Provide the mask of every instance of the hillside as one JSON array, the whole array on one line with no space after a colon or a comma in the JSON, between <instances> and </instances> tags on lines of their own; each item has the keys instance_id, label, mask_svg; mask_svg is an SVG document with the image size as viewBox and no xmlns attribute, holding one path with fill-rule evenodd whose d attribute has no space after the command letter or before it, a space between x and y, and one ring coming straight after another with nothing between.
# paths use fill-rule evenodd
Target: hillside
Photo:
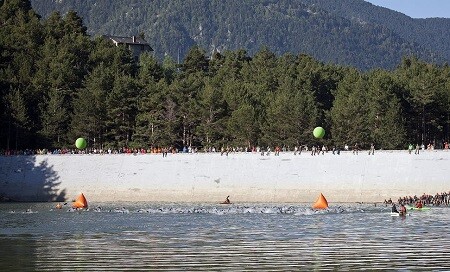
<instances>
[{"instance_id":1,"label":"hillside","mask_svg":"<svg viewBox=\"0 0 450 272\"><path fill-rule=\"evenodd\" d=\"M362 0L329 1L313 0L272 0L260 1L256 0L240 1L198 0L169 0L148 1L136 0L98 1L76 0L67 1L41 0L32 0L33 8L45 18L55 10L63 13L73 9L81 16L91 35L109 34L120 35L129 35L144 33L160 59L167 53L175 59L184 57L190 47L197 43L208 52L230 50L245 49L251 56L264 45L277 54L289 53L305 53L313 56L321 61L354 66L364 70L378 67L392 68L399 64L402 56L415 55L426 61L441 62L450 60L450 37L447 33L449 28L440 27L441 31L432 32L439 23L432 20L417 20L386 9L374 6ZM439 21L448 24L449 20Z\"/></svg>"},{"instance_id":2,"label":"hillside","mask_svg":"<svg viewBox=\"0 0 450 272\"><path fill-rule=\"evenodd\" d=\"M303 0L302 2L311 5L316 5L328 12L336 14L336 16L342 16L350 20L365 22L383 27L391 30L405 40L411 41L423 46L435 52L439 52L448 61L450 58L450 19L441 18L419 19L413 19L401 13L393 11L383 7L379 7L360 0L345 0L339 1L317 0Z\"/></svg>"},{"instance_id":3,"label":"hillside","mask_svg":"<svg viewBox=\"0 0 450 272\"><path fill-rule=\"evenodd\" d=\"M373 28L363 23L361 29L354 28L351 20L335 16L323 10L299 4L294 10L276 4L265 6L249 6L233 18L249 21L247 27L238 26L229 18L229 44L241 39L240 46L254 50L269 41L280 41L292 53L279 56L283 49L275 52L266 47L251 55L240 49L213 54L193 45L185 57L180 46L192 43L213 44L222 51L227 48L219 41L206 38L224 35L223 24L211 24L228 19L221 14L232 16L238 7L213 2L199 11L190 6L185 14L216 14L214 18L178 16L168 14L177 7L175 3L154 16L167 19L155 21L156 29L170 17L174 22L160 29L165 30L161 37L171 36L167 44L160 44L158 52L167 52L160 48L180 49L180 65L168 59L161 62L151 54L145 54L137 61L125 47L117 47L106 39L89 35L82 19L74 10L62 15L54 12L44 20L33 10L29 0L0 1L0 101L0 140L0 154L31 154L49 149L64 153L69 152L78 137L87 139L89 148L114 148L123 152L160 149L183 150L187 147L209 150L234 146L239 150L254 150L257 146L284 147L322 145L342 147L348 142L366 148L372 145L385 149L405 149L418 143L441 148L449 142L450 66L433 64L411 57L402 59L401 64L391 71L378 69L367 72L350 67L324 63L306 54L298 54L288 34L293 31L302 50L309 47L319 57L358 63L371 67L381 60L394 63L407 44L397 44L400 53L391 50L395 35L384 27ZM326 139L320 140L311 137L311 132L318 124L326 130ZM189 40L180 42L172 27L184 29ZM340 23L343 27L340 32L322 33L320 26L331 29ZM200 26L193 35L178 21ZM249 10L266 14L266 21L251 13L243 14ZM370 47L383 37L387 38L383 47ZM282 30L269 24L283 22ZM376 35L368 36L366 31L377 30ZM252 37L249 43L240 30ZM317 27L304 23L312 21ZM323 16L331 19L323 22ZM121 27L130 25L122 22ZM148 36L154 47L153 38Z\"/></svg>"}]
</instances>

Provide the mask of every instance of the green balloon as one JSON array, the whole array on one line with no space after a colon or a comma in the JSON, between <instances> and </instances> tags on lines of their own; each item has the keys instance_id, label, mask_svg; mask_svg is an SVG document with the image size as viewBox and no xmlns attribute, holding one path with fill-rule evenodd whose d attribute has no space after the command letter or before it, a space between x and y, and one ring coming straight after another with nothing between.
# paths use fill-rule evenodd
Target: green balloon
<instances>
[{"instance_id":1,"label":"green balloon","mask_svg":"<svg viewBox=\"0 0 450 272\"><path fill-rule=\"evenodd\" d=\"M316 127L313 132L314 137L317 138L323 138L325 135L325 130L321 127Z\"/></svg>"},{"instance_id":2,"label":"green balloon","mask_svg":"<svg viewBox=\"0 0 450 272\"><path fill-rule=\"evenodd\" d=\"M83 138L78 138L75 143L75 145L78 149L82 149L86 148L87 144L86 140Z\"/></svg>"}]
</instances>

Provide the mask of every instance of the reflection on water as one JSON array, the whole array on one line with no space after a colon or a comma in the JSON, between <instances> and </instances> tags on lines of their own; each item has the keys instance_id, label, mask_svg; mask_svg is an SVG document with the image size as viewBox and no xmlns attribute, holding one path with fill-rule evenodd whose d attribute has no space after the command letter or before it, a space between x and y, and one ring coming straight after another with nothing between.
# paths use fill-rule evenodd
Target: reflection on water
<instances>
[{"instance_id":1,"label":"reflection on water","mask_svg":"<svg viewBox=\"0 0 450 272\"><path fill-rule=\"evenodd\" d=\"M378 207L367 205L346 205L325 211L316 212L303 205L232 205L224 207L220 205L172 204L159 205L143 203L115 206L101 203L102 208L79 212L69 212L65 210L51 210L50 204L0 204L0 270L35 271L81 271L104 270L110 271L139 270L213 271L226 270L258 270L267 271L385 269L392 270L449 270L450 250L447 244L450 239L448 224L450 217L450 208L436 208L423 212L416 212L405 218L389 216L389 207Z\"/></svg>"}]
</instances>

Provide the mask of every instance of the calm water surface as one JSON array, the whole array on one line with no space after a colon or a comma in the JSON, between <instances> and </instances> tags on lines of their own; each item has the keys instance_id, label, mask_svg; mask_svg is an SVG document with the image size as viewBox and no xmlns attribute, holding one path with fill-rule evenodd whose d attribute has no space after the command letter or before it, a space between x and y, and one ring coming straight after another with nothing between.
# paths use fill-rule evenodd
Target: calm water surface
<instances>
[{"instance_id":1,"label":"calm water surface","mask_svg":"<svg viewBox=\"0 0 450 272\"><path fill-rule=\"evenodd\" d=\"M390 217L389 207L359 204L331 205L329 210L317 212L310 209L308 204L250 204L244 205L124 203L117 204L93 203L90 211L72 212L67 209L53 210L54 203L26 203L16 204L2 203L0 207L0 271L176 271L255 271L357 270L355 269L410 271L450 271L450 208L435 207L428 211L413 212L407 217Z\"/></svg>"}]
</instances>

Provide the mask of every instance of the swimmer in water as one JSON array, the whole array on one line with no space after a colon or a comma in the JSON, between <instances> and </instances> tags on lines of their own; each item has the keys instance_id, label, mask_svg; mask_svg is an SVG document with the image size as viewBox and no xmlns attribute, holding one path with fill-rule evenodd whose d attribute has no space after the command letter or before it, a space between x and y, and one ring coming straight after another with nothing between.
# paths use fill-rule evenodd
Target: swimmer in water
<instances>
[{"instance_id":1,"label":"swimmer in water","mask_svg":"<svg viewBox=\"0 0 450 272\"><path fill-rule=\"evenodd\" d=\"M423 208L423 205L421 201L420 200L416 203L415 207L419 209Z\"/></svg>"},{"instance_id":2,"label":"swimmer in water","mask_svg":"<svg viewBox=\"0 0 450 272\"><path fill-rule=\"evenodd\" d=\"M402 216L406 216L406 208L403 203L402 203L400 207L399 215L400 214Z\"/></svg>"},{"instance_id":3,"label":"swimmer in water","mask_svg":"<svg viewBox=\"0 0 450 272\"><path fill-rule=\"evenodd\" d=\"M229 196L227 196L225 202L224 200L223 204L231 204L230 199L229 201Z\"/></svg>"},{"instance_id":4,"label":"swimmer in water","mask_svg":"<svg viewBox=\"0 0 450 272\"><path fill-rule=\"evenodd\" d=\"M393 213L399 213L399 211L398 211L396 206L395 203L393 203L391 211Z\"/></svg>"},{"instance_id":5,"label":"swimmer in water","mask_svg":"<svg viewBox=\"0 0 450 272\"><path fill-rule=\"evenodd\" d=\"M62 207L61 203L59 203L54 207L57 209L62 209Z\"/></svg>"}]
</instances>

